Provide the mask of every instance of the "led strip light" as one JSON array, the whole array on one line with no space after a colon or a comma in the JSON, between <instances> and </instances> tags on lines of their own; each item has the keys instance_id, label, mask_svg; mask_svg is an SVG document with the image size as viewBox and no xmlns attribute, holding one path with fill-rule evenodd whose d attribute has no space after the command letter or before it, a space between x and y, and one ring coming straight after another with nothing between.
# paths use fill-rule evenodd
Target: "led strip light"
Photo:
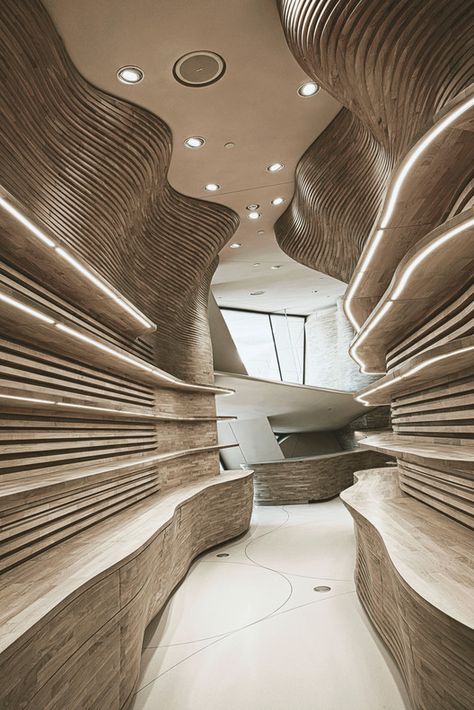
<instances>
[{"instance_id":1,"label":"led strip light","mask_svg":"<svg viewBox=\"0 0 474 710\"><path fill-rule=\"evenodd\" d=\"M427 257L439 248L463 232L474 227L474 218L472 218L449 230L435 239L423 249L420 252L405 268L402 272L399 282L394 288L390 296L378 312L376 311L366 322L354 341L349 350L351 357L357 362L360 367L361 371L367 374L380 374L378 373L370 373L365 369L363 361L357 354L357 350L390 309L394 301L398 300L412 277L414 273Z\"/></svg>"},{"instance_id":2,"label":"led strip light","mask_svg":"<svg viewBox=\"0 0 474 710\"><path fill-rule=\"evenodd\" d=\"M356 400L367 406L373 406L364 398L375 392L386 388L397 382L408 378L436 362L444 360L454 356L474 350L474 345L472 345L444 354L436 356L420 364L413 367L404 374L395 377L389 381L381 384L371 389L356 397Z\"/></svg>"},{"instance_id":3,"label":"led strip light","mask_svg":"<svg viewBox=\"0 0 474 710\"><path fill-rule=\"evenodd\" d=\"M186 389L196 389L200 391L210 390L214 392L218 389L218 394L230 395L235 393L231 389L188 383L179 380L167 374L155 367L132 357L119 352L95 339L82 333L75 329L60 322L55 320L49 316L0 291L0 301L16 308L29 315L38 319L47 324L55 327L60 331L69 335L137 368L145 371L158 378L172 383L176 385L182 385Z\"/></svg>"},{"instance_id":4,"label":"led strip light","mask_svg":"<svg viewBox=\"0 0 474 710\"><path fill-rule=\"evenodd\" d=\"M0 206L39 239L46 246L53 249L60 257L66 261L77 271L85 277L99 289L143 326L149 329L156 329L156 325L122 297L118 295L105 283L82 264L63 248L58 245L15 207L3 197L0 196Z\"/></svg>"},{"instance_id":5,"label":"led strip light","mask_svg":"<svg viewBox=\"0 0 474 710\"><path fill-rule=\"evenodd\" d=\"M418 159L438 136L464 113L474 106L474 97L471 97L451 112L434 127L428 133L410 152L406 157L400 169L394 182L389 186L387 198L385 200L380 222L370 242L366 253L362 258L362 262L348 290L344 305L345 312L356 331L359 331L361 326L357 321L352 311L351 304L355 293L379 245L390 220L393 214L398 197L406 178Z\"/></svg>"}]
</instances>

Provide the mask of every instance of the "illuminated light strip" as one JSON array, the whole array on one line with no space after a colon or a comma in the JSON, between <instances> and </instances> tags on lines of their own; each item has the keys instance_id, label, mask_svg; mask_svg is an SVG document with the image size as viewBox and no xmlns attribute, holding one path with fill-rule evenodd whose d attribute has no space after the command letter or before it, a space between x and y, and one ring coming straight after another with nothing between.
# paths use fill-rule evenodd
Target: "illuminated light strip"
<instances>
[{"instance_id":1,"label":"illuminated light strip","mask_svg":"<svg viewBox=\"0 0 474 710\"><path fill-rule=\"evenodd\" d=\"M412 376L414 374L437 362L441 361L460 354L474 350L474 344L451 352L436 356L420 364L413 367L405 373L394 378L389 381L375 387L354 398L366 406L372 406L364 398L375 392L390 386L394 383Z\"/></svg>"},{"instance_id":2,"label":"illuminated light strip","mask_svg":"<svg viewBox=\"0 0 474 710\"><path fill-rule=\"evenodd\" d=\"M33 223L11 204L2 197L0 197L0 206L28 229L47 246L53 248L56 246L54 241L49 238L46 234L36 227Z\"/></svg>"},{"instance_id":3,"label":"illuminated light strip","mask_svg":"<svg viewBox=\"0 0 474 710\"><path fill-rule=\"evenodd\" d=\"M445 233L434 240L421 251L409 264L403 272L399 282L388 300L374 318L368 320L365 325L363 331L352 346L349 351L354 360L358 363L362 371L366 373L363 362L358 356L356 351L375 327L381 320L395 300L399 299L414 272L425 259L444 244L460 234L474 226L474 218L472 218Z\"/></svg>"},{"instance_id":4,"label":"illuminated light strip","mask_svg":"<svg viewBox=\"0 0 474 710\"><path fill-rule=\"evenodd\" d=\"M50 404L56 404L54 401L35 398L30 398L26 397L16 396L0 394L0 398L18 401L23 401L35 403Z\"/></svg>"},{"instance_id":5,"label":"illuminated light strip","mask_svg":"<svg viewBox=\"0 0 474 710\"><path fill-rule=\"evenodd\" d=\"M3 293L0 293L0 301L2 301L46 323L51 325L55 323L53 319L36 310L9 296Z\"/></svg>"},{"instance_id":6,"label":"illuminated light strip","mask_svg":"<svg viewBox=\"0 0 474 710\"><path fill-rule=\"evenodd\" d=\"M4 198L0 196L0 206L24 226L41 241L47 246L55 250L58 255L66 261L129 314L144 326L149 329L156 328L155 324L117 294L76 259L64 249L59 246L30 220Z\"/></svg>"},{"instance_id":7,"label":"illuminated light strip","mask_svg":"<svg viewBox=\"0 0 474 710\"><path fill-rule=\"evenodd\" d=\"M77 260L65 250L61 247L56 247L56 252L77 270L88 279L98 288L104 292L109 298L118 304L143 325L148 328L154 327L154 324L143 316L121 298L114 293L110 288L87 269Z\"/></svg>"},{"instance_id":8,"label":"illuminated light strip","mask_svg":"<svg viewBox=\"0 0 474 710\"><path fill-rule=\"evenodd\" d=\"M234 394L233 390L225 388L221 388L210 385L202 385L183 382L167 374L155 367L123 354L104 344L60 322L59 322L35 309L24 304L20 301L0 292L0 300L50 325L54 325L59 330L99 349L117 358L149 373L163 380L167 381L185 389L196 389L200 391L204 391L209 390L217 394L228 395Z\"/></svg>"},{"instance_id":9,"label":"illuminated light strip","mask_svg":"<svg viewBox=\"0 0 474 710\"><path fill-rule=\"evenodd\" d=\"M417 160L438 136L465 112L474 106L474 97L472 97L450 113L433 128L427 134L408 155L393 184L389 188L388 198L384 202L384 206L379 226L358 271L357 275L348 290L344 305L346 313L355 330L358 331L361 327L354 315L351 308L351 303L355 292L378 246L384 230L388 225L394 211L397 199L407 176Z\"/></svg>"},{"instance_id":10,"label":"illuminated light strip","mask_svg":"<svg viewBox=\"0 0 474 710\"><path fill-rule=\"evenodd\" d=\"M54 323L55 327L64 332L113 356L121 360L141 369L153 374L154 372L153 367L140 362L111 348L92 338L70 327L58 322Z\"/></svg>"}]
</instances>

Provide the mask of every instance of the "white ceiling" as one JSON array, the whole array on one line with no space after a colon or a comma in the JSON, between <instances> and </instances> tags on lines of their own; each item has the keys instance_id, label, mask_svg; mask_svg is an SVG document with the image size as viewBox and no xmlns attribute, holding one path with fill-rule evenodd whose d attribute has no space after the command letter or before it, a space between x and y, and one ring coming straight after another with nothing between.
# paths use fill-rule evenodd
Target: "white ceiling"
<instances>
[{"instance_id":1,"label":"white ceiling","mask_svg":"<svg viewBox=\"0 0 474 710\"><path fill-rule=\"evenodd\" d=\"M323 91L312 97L300 98L296 90L307 78L288 50L281 27L275 0L159 0L135 0L127 2L111 0L44 0L75 64L84 76L98 87L148 108L166 121L172 129L174 144L169 180L179 192L228 205L240 215L241 224L232 241L243 244L240 249L223 248L213 285L218 304L263 310L280 310L285 308L294 313L305 313L332 304L345 290L344 284L298 264L282 253L274 238L273 225L288 205L294 189L294 172L300 156L335 116L341 106ZM172 73L173 64L182 54L199 49L211 50L223 56L228 66L224 75L215 85L199 88L186 87L176 81ZM117 81L116 70L125 65L138 65L146 75L140 84L129 86ZM186 148L182 141L191 134L206 138L206 145L197 151ZM262 218L255 222L248 220L246 206L251 203L259 204ZM284 162L285 168L274 175L266 171L266 165L277 161ZM219 183L222 190L212 195L203 190L207 182ZM277 208L269 204L275 196L285 197L286 202ZM266 290L263 296L249 296L254 290ZM230 149L223 147L229 141L236 145ZM280 269L272 270L271 265L281 265Z\"/></svg>"}]
</instances>

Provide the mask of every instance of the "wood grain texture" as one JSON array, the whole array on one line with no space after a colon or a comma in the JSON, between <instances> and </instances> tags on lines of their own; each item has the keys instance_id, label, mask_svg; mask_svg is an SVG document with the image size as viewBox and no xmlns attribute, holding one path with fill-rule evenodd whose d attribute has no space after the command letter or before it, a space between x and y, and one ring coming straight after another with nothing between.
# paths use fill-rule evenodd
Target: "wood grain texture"
<instances>
[{"instance_id":1,"label":"wood grain texture","mask_svg":"<svg viewBox=\"0 0 474 710\"><path fill-rule=\"evenodd\" d=\"M394 344L398 347L401 341L406 341L407 329L417 333L415 339L419 341L420 329L426 324L430 324L430 329L435 330L438 323L439 304L448 302L450 309L457 295L468 301L467 287L471 284L474 271L474 210L470 209L439 226L416 243L414 247L406 251L399 262L389 286L372 309L370 315L356 335L351 346L351 353L364 363L364 369L369 372L384 372L387 354ZM388 246L382 245L383 256L388 259ZM435 341L440 346L441 335L438 331ZM386 314L380 319L380 311L388 307ZM399 249L407 246L395 239ZM448 331L446 314L443 319L445 330ZM397 289L405 283L403 290L397 296ZM448 335L453 338L453 322ZM458 307L454 313L454 318L458 320ZM446 242L436 247L444 237ZM408 273L409 279L405 280Z\"/></svg>"},{"instance_id":2,"label":"wood grain texture","mask_svg":"<svg viewBox=\"0 0 474 710\"><path fill-rule=\"evenodd\" d=\"M79 255L157 324L154 355L156 364L173 373L192 380L212 381L212 361L207 321L207 293L217 254L236 229L239 217L226 207L186 197L172 189L166 179L172 150L171 131L161 119L139 107L108 95L86 82L73 66L53 25L39 0L5 0L0 9L1 64L5 80L0 98L3 128L0 136L1 184L32 216L61 242ZM35 277L44 275L23 250L8 249L8 257ZM50 281L52 289L60 283L52 277Z\"/></svg>"},{"instance_id":3,"label":"wood grain texture","mask_svg":"<svg viewBox=\"0 0 474 710\"><path fill-rule=\"evenodd\" d=\"M415 710L469 710L472 706L472 681L474 670L472 650L474 646L474 617L472 611L472 533L447 517L402 493L398 487L396 471L374 470L357 474L358 483L340 495L355 520L358 545L356 573L356 582L359 598L381 636L391 651L405 679Z\"/></svg>"},{"instance_id":4,"label":"wood grain texture","mask_svg":"<svg viewBox=\"0 0 474 710\"><path fill-rule=\"evenodd\" d=\"M6 710L18 710L25 707L46 708L50 710L81 710L86 707L116 710L127 707L138 679L143 635L147 624L163 606L171 592L185 574L193 558L205 549L245 532L249 524L252 504L252 471L239 471L211 477L162 495L153 495L130 509L122 512L10 571L3 574L0 595L0 621L3 631L0 644L0 706Z\"/></svg>"},{"instance_id":5,"label":"wood grain texture","mask_svg":"<svg viewBox=\"0 0 474 710\"><path fill-rule=\"evenodd\" d=\"M388 457L372 451L357 449L352 451L308 457L284 459L272 462L250 464L254 474L255 503L259 504L276 505L313 502L333 498L353 483L353 475L355 471L376 466L383 466L387 461Z\"/></svg>"},{"instance_id":6,"label":"wood grain texture","mask_svg":"<svg viewBox=\"0 0 474 710\"><path fill-rule=\"evenodd\" d=\"M306 73L340 101L346 109L315 142L303 157L298 174L294 201L276 225L278 242L292 257L314 268L325 271L348 281L373 224L388 180L397 163L429 127L435 115L474 80L473 38L474 10L469 0L455 0L447 4L441 0L410 0L383 2L378 0L362 3L357 0L277 0L282 24L291 51ZM466 188L466 179L455 196L449 195L432 205L434 211L449 212Z\"/></svg>"}]
</instances>

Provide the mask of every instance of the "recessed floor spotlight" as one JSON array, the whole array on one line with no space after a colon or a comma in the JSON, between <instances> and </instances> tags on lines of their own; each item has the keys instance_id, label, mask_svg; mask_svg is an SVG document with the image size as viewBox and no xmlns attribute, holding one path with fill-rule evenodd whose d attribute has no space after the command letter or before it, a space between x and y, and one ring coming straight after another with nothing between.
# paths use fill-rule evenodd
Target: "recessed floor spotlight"
<instances>
[{"instance_id":1,"label":"recessed floor spotlight","mask_svg":"<svg viewBox=\"0 0 474 710\"><path fill-rule=\"evenodd\" d=\"M260 291L249 292L251 293L249 295L253 296L262 295L266 292L262 290L258 290Z\"/></svg>"},{"instance_id":2,"label":"recessed floor spotlight","mask_svg":"<svg viewBox=\"0 0 474 710\"><path fill-rule=\"evenodd\" d=\"M240 248L242 246L241 243L232 243L230 246L230 248L235 249Z\"/></svg>"},{"instance_id":3,"label":"recessed floor spotlight","mask_svg":"<svg viewBox=\"0 0 474 710\"><path fill-rule=\"evenodd\" d=\"M184 143L186 147L195 149L199 148L203 146L205 142L205 139L201 137L197 136L192 136L187 138L184 142Z\"/></svg>"},{"instance_id":4,"label":"recessed floor spotlight","mask_svg":"<svg viewBox=\"0 0 474 710\"><path fill-rule=\"evenodd\" d=\"M253 211L258 210L258 209L260 205L256 203L254 203L246 206L246 209L250 211Z\"/></svg>"},{"instance_id":5,"label":"recessed floor spotlight","mask_svg":"<svg viewBox=\"0 0 474 710\"><path fill-rule=\"evenodd\" d=\"M220 189L220 185L215 183L210 183L205 186L205 190L210 192L214 192Z\"/></svg>"},{"instance_id":6,"label":"recessed floor spotlight","mask_svg":"<svg viewBox=\"0 0 474 710\"><path fill-rule=\"evenodd\" d=\"M272 200L272 205L277 206L283 204L285 201L285 199L281 197L277 197Z\"/></svg>"},{"instance_id":7,"label":"recessed floor spotlight","mask_svg":"<svg viewBox=\"0 0 474 710\"><path fill-rule=\"evenodd\" d=\"M143 80L144 76L144 72L139 68L135 66L124 66L117 71L117 76L119 80L123 83L130 84L135 84L139 83Z\"/></svg>"},{"instance_id":8,"label":"recessed floor spotlight","mask_svg":"<svg viewBox=\"0 0 474 710\"><path fill-rule=\"evenodd\" d=\"M269 172L274 173L280 171L284 168L284 164L279 162L278 162L271 164L265 169Z\"/></svg>"},{"instance_id":9,"label":"recessed floor spotlight","mask_svg":"<svg viewBox=\"0 0 474 710\"><path fill-rule=\"evenodd\" d=\"M302 97L308 97L312 96L318 92L320 88L319 85L314 82L305 82L299 86L298 90L298 94Z\"/></svg>"},{"instance_id":10,"label":"recessed floor spotlight","mask_svg":"<svg viewBox=\"0 0 474 710\"><path fill-rule=\"evenodd\" d=\"M252 220L256 220L260 218L260 213L256 211L252 211L248 213L248 218Z\"/></svg>"}]
</instances>

